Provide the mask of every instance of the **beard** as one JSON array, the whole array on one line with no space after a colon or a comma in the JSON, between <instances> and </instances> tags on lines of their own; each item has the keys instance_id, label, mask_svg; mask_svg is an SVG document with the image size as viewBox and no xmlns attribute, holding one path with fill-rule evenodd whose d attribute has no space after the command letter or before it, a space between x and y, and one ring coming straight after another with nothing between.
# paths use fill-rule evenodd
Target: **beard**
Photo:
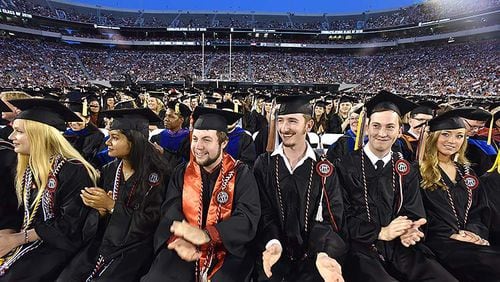
<instances>
[{"instance_id":1,"label":"beard","mask_svg":"<svg viewBox=\"0 0 500 282\"><path fill-rule=\"evenodd\" d=\"M299 143L297 142L302 142L306 139L299 138L299 136L303 136L307 134L307 132L305 128L299 132L296 132L290 131L279 134L282 135L280 136L283 141L283 143L282 141L284 147L293 147L297 145ZM283 135L287 135L285 134L292 134L289 138L289 140L286 140L284 137L283 139Z\"/></svg>"},{"instance_id":2,"label":"beard","mask_svg":"<svg viewBox=\"0 0 500 282\"><path fill-rule=\"evenodd\" d=\"M217 155L212 158L208 155L207 159L206 159L202 161L195 157L195 162L199 165L203 167L207 167L213 164L218 160L222 153L221 146L220 144L219 147L217 151Z\"/></svg>"}]
</instances>

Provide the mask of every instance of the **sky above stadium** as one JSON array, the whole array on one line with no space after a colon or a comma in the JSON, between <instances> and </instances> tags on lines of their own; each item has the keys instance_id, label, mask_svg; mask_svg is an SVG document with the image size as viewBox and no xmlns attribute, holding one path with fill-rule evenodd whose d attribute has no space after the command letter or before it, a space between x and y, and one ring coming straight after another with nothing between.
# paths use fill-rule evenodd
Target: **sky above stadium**
<instances>
[{"instance_id":1,"label":"sky above stadium","mask_svg":"<svg viewBox=\"0 0 500 282\"><path fill-rule=\"evenodd\" d=\"M392 9L411 5L423 1L415 0L363 0L359 1L353 0L309 0L305 1L301 0L289 0L285 1L269 0L260 0L246 1L238 0L234 1L226 0L186 0L176 1L138 0L77 0L75 1L63 1L66 2L75 2L89 5L107 7L141 10L172 10L195 11L238 11L271 12L319 13L346 13L383 10Z\"/></svg>"}]
</instances>

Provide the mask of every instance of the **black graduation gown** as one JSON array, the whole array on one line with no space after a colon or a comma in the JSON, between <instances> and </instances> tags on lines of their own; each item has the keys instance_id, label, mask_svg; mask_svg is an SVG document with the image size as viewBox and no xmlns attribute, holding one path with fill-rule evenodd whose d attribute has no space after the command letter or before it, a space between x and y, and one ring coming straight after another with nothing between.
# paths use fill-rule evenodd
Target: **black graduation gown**
<instances>
[{"instance_id":1,"label":"black graduation gown","mask_svg":"<svg viewBox=\"0 0 500 282\"><path fill-rule=\"evenodd\" d=\"M4 277L0 277L0 281L21 281L25 282L32 281L54 281L64 267L78 251L95 235L97 228L98 214L83 204L80 195L80 190L86 187L94 186L85 168L79 163L67 161L61 168L57 176L58 186L55 193L54 204L55 217L45 221L41 206L39 209L32 225L42 241L40 246L24 255L12 265ZM31 203L36 196L38 189L33 189L31 195Z\"/></svg>"},{"instance_id":2,"label":"black graduation gown","mask_svg":"<svg viewBox=\"0 0 500 282\"><path fill-rule=\"evenodd\" d=\"M249 253L249 243L255 236L261 211L257 186L254 177L248 167L244 164L240 164L236 171L236 176L233 203L233 210L230 218L219 223L215 226L219 233L227 253L223 265L210 280L214 282L227 281L248 281L254 262ZM140 281L158 281L165 282L169 281L176 282L181 281L186 282L195 281L195 263L182 260L174 250L167 250L166 243L171 235L170 228L174 220L179 221L185 219L182 208L182 194L184 175L187 163L183 163L176 168L167 191L167 197L162 207L162 218L155 235L154 245L156 257L150 270ZM203 195L211 195L216 181L212 178L209 182L205 180L203 189L208 192ZM204 217L205 219L208 206L204 204ZM204 196L204 203L212 199Z\"/></svg>"},{"instance_id":3,"label":"black graduation gown","mask_svg":"<svg viewBox=\"0 0 500 282\"><path fill-rule=\"evenodd\" d=\"M496 156L497 151L488 153L484 150L493 149L485 144L485 138L477 135L473 137L469 137L467 141L468 143L466 153L466 158L469 160L476 175L481 176L489 170L493 166ZM494 143L491 144L494 146ZM477 140L477 142L473 141Z\"/></svg>"},{"instance_id":4,"label":"black graduation gown","mask_svg":"<svg viewBox=\"0 0 500 282\"><path fill-rule=\"evenodd\" d=\"M337 162L340 158L346 155L354 150L355 140L355 136L351 136L351 135L347 133L342 136L333 144L329 147L326 154L329 161L333 162L333 163Z\"/></svg>"},{"instance_id":5,"label":"black graduation gown","mask_svg":"<svg viewBox=\"0 0 500 282\"><path fill-rule=\"evenodd\" d=\"M500 174L496 171L485 174L481 177L481 181L482 187L486 192L490 209L489 239L490 245L500 245Z\"/></svg>"},{"instance_id":6,"label":"black graduation gown","mask_svg":"<svg viewBox=\"0 0 500 282\"><path fill-rule=\"evenodd\" d=\"M163 156L167 161L169 163L174 167L183 162L189 160L190 149L190 145L189 134L183 137L181 136L177 136L173 137L177 145L178 143L178 147L175 151L173 148L163 147L161 142L162 137L162 133L160 133L151 137L150 141L159 145L164 148Z\"/></svg>"},{"instance_id":7,"label":"black graduation gown","mask_svg":"<svg viewBox=\"0 0 500 282\"><path fill-rule=\"evenodd\" d=\"M263 115L258 113L258 112L254 110L248 115L248 119L245 123L245 129L252 133L252 134L265 128L268 124L266 117Z\"/></svg>"},{"instance_id":8,"label":"black graduation gown","mask_svg":"<svg viewBox=\"0 0 500 282\"><path fill-rule=\"evenodd\" d=\"M334 113L336 114L332 114L329 120L328 124L328 128L326 129L327 133L331 133L340 134L344 133L342 129L342 123L343 123L345 119L341 118L338 113Z\"/></svg>"},{"instance_id":9,"label":"black graduation gown","mask_svg":"<svg viewBox=\"0 0 500 282\"><path fill-rule=\"evenodd\" d=\"M344 190L344 201L346 217L351 243L350 254L345 269L348 281L387 281L410 280L453 281L453 277L433 259L431 251L422 243L407 248L402 245L399 238L389 241L378 240L378 236L382 227L387 226L393 220L399 216L406 216L413 221L426 217L419 188L418 170L413 165L407 175L403 177L403 202L398 213L399 199L399 178L396 174L393 192L393 162L398 160L397 154L393 153L393 159L378 172L361 148L345 156L340 160L338 170L341 184ZM368 220L364 195L361 153L364 155L366 182L368 193L368 202L372 221Z\"/></svg>"},{"instance_id":10,"label":"black graduation gown","mask_svg":"<svg viewBox=\"0 0 500 282\"><path fill-rule=\"evenodd\" d=\"M13 131L12 125L8 124L4 126L6 127L0 128L0 140L4 139L3 140L7 141L9 140L8 138L9 136Z\"/></svg>"},{"instance_id":11,"label":"black graduation gown","mask_svg":"<svg viewBox=\"0 0 500 282\"><path fill-rule=\"evenodd\" d=\"M17 161L17 156L12 147L6 143L2 144L0 143L0 218L0 230L9 229L19 230L22 223L22 211L18 206L18 202L15 189L15 172Z\"/></svg>"},{"instance_id":12,"label":"black graduation gown","mask_svg":"<svg viewBox=\"0 0 500 282\"><path fill-rule=\"evenodd\" d=\"M148 269L153 258L153 235L160 219L160 208L165 198L167 179L155 186L146 186L146 191L136 184L134 194L130 194L135 182L139 180L137 175L133 175L125 182L122 175L121 179L118 196L113 213L101 219L99 235L94 238L91 244L81 251L59 277L58 281L62 282L71 281L85 281L94 269L99 255L103 255L106 268L99 277L94 277L93 281L137 281ZM120 161L116 160L103 167L101 183L103 190L113 191L114 179Z\"/></svg>"},{"instance_id":13,"label":"black graduation gown","mask_svg":"<svg viewBox=\"0 0 500 282\"><path fill-rule=\"evenodd\" d=\"M322 179L316 171L316 164L320 159L316 153L316 162L309 158L300 166L295 169L293 174L290 174L281 156L272 156L269 152L259 156L254 167L254 173L259 187L262 209L262 215L256 240L258 261L256 270L260 281L322 281L315 265L316 253L325 252L331 257L341 262L343 255L347 252L346 239L346 233L343 212L342 196L336 171L327 179L325 187L328 197L328 201L324 198L322 204L322 222L316 221L315 218L318 211L322 188ZM288 210L293 209L298 210L298 225L303 243L301 245L292 243L287 239L292 227L282 221L276 179L276 159L278 162L279 178L285 219L287 223ZM265 275L262 267L261 256L266 244L273 239L278 239L282 245L283 251L281 258L272 268L273 276L269 280ZM309 212L306 219L306 202L310 176L311 166L314 171L311 186ZM335 224L333 224L329 212L329 207L333 214ZM298 198L298 202L291 197L296 191ZM305 232L305 220L308 221L308 231Z\"/></svg>"},{"instance_id":14,"label":"black graduation gown","mask_svg":"<svg viewBox=\"0 0 500 282\"><path fill-rule=\"evenodd\" d=\"M485 191L480 183L478 188L473 190L471 207L469 211L466 225L459 227L445 190L439 188L433 191L427 189L423 190L423 200L428 217L427 230L427 244L436 254L443 265L460 280L467 281L500 281L500 248L496 246L483 246L459 241L449 238L453 234L457 234L459 229L471 231L484 239L488 238L489 209ZM462 225L467 203L467 188L457 172L457 183L453 184L445 173L441 171L442 178L450 190L458 216ZM459 168L464 173L463 168Z\"/></svg>"},{"instance_id":15,"label":"black graduation gown","mask_svg":"<svg viewBox=\"0 0 500 282\"><path fill-rule=\"evenodd\" d=\"M252 137L243 129L239 127L235 127L232 132L228 133L229 140L227 145L225 151L231 155L234 159L239 160L246 164L251 168L254 164L256 158L256 154L254 142Z\"/></svg>"},{"instance_id":16,"label":"black graduation gown","mask_svg":"<svg viewBox=\"0 0 500 282\"><path fill-rule=\"evenodd\" d=\"M92 124L90 122L85 129L83 134L76 132L66 131L64 135L65 137L70 143L84 158L86 160L96 166L98 165L97 160L96 162L95 157L98 152L100 147L103 142L104 138L104 134L96 127Z\"/></svg>"}]
</instances>

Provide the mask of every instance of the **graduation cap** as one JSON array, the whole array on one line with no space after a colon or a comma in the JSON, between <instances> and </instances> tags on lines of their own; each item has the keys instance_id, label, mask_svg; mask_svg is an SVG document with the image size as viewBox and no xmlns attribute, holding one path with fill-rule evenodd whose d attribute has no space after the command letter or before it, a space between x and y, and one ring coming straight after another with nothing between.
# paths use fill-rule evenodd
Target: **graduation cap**
<instances>
[{"instance_id":1,"label":"graduation cap","mask_svg":"<svg viewBox=\"0 0 500 282\"><path fill-rule=\"evenodd\" d=\"M462 117L466 116L475 110L475 108L467 107L465 108L456 108L446 112L428 121L429 129L430 132L433 132L441 130L452 130L461 128L465 128L465 124L461 118Z\"/></svg>"},{"instance_id":2,"label":"graduation cap","mask_svg":"<svg viewBox=\"0 0 500 282\"><path fill-rule=\"evenodd\" d=\"M353 103L353 100L355 100L351 97L346 95L342 95L339 99L339 103L338 101L339 105L341 103L345 103L350 102L348 103Z\"/></svg>"},{"instance_id":3,"label":"graduation cap","mask_svg":"<svg viewBox=\"0 0 500 282\"><path fill-rule=\"evenodd\" d=\"M491 118L492 114L487 111L484 110L479 108L474 108L474 110L466 113L462 116L465 118L470 120L485 121L489 120Z\"/></svg>"},{"instance_id":4,"label":"graduation cap","mask_svg":"<svg viewBox=\"0 0 500 282\"><path fill-rule=\"evenodd\" d=\"M205 104L217 104L220 100L221 99L216 97L210 96L206 96L205 99Z\"/></svg>"},{"instance_id":5,"label":"graduation cap","mask_svg":"<svg viewBox=\"0 0 500 282\"><path fill-rule=\"evenodd\" d=\"M321 107L325 108L323 107L326 107L328 104L330 104L324 101L320 100L321 101L317 101L315 104L315 106Z\"/></svg>"},{"instance_id":6,"label":"graduation cap","mask_svg":"<svg viewBox=\"0 0 500 282\"><path fill-rule=\"evenodd\" d=\"M217 103L217 109L225 110L229 110L238 113L240 112L239 105L234 103L234 102L229 101L225 101L223 102Z\"/></svg>"},{"instance_id":7,"label":"graduation cap","mask_svg":"<svg viewBox=\"0 0 500 282\"><path fill-rule=\"evenodd\" d=\"M400 116L402 116L418 106L418 105L400 96L384 90L382 90L376 95L367 101L365 105L367 112L367 116L370 117L373 113L391 110L395 112Z\"/></svg>"},{"instance_id":8,"label":"graduation cap","mask_svg":"<svg viewBox=\"0 0 500 282\"><path fill-rule=\"evenodd\" d=\"M290 95L288 96L277 96L276 101L280 106L278 111L278 115L284 115L291 114L300 113L312 116L313 111L312 110L312 104L309 102L313 99L318 97L314 95Z\"/></svg>"},{"instance_id":9,"label":"graduation cap","mask_svg":"<svg viewBox=\"0 0 500 282\"><path fill-rule=\"evenodd\" d=\"M202 107L196 107L193 113L194 125L194 129L205 130L215 130L227 133L228 125L234 124L244 115L230 111L217 109Z\"/></svg>"},{"instance_id":10,"label":"graduation cap","mask_svg":"<svg viewBox=\"0 0 500 282\"><path fill-rule=\"evenodd\" d=\"M167 108L174 110L175 113L181 116L185 119L191 115L191 111L189 107L186 105L178 101L171 101L167 103Z\"/></svg>"},{"instance_id":11,"label":"graduation cap","mask_svg":"<svg viewBox=\"0 0 500 282\"><path fill-rule=\"evenodd\" d=\"M21 119L30 120L46 124L56 128L61 131L64 131L67 127L65 122L82 122L81 118L61 103L57 101L42 99L33 98L29 99L16 99L8 101L17 108L21 110L21 112L17 117L17 119Z\"/></svg>"},{"instance_id":12,"label":"graduation cap","mask_svg":"<svg viewBox=\"0 0 500 282\"><path fill-rule=\"evenodd\" d=\"M115 108L116 110L121 109L132 109L136 108L135 101L135 99L131 99L127 100L121 101L115 104Z\"/></svg>"},{"instance_id":13,"label":"graduation cap","mask_svg":"<svg viewBox=\"0 0 500 282\"><path fill-rule=\"evenodd\" d=\"M12 112L12 111L1 99L0 102L0 112Z\"/></svg>"},{"instance_id":14,"label":"graduation cap","mask_svg":"<svg viewBox=\"0 0 500 282\"><path fill-rule=\"evenodd\" d=\"M418 103L418 107L417 107L410 111L412 115L420 114L433 115L434 117L435 110L439 109L439 105L435 102L428 100L424 101L422 101Z\"/></svg>"},{"instance_id":15,"label":"graduation cap","mask_svg":"<svg viewBox=\"0 0 500 282\"><path fill-rule=\"evenodd\" d=\"M164 92L156 91L149 91L148 93L150 97L153 97L159 99L161 101L163 101L164 95L165 95Z\"/></svg>"},{"instance_id":16,"label":"graduation cap","mask_svg":"<svg viewBox=\"0 0 500 282\"><path fill-rule=\"evenodd\" d=\"M148 108L136 108L132 109L119 109L115 110L103 111L102 114L107 117L114 118L110 128L112 130L135 130L141 132L146 138L149 134L149 124L160 122L162 121L160 117L156 115L153 111Z\"/></svg>"}]
</instances>

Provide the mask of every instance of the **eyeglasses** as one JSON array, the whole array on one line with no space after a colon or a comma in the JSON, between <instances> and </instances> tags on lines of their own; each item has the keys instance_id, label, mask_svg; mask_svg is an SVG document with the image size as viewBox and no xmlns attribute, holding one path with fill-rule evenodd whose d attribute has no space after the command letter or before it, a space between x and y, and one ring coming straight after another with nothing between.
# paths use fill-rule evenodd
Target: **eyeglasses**
<instances>
[{"instance_id":1,"label":"eyeglasses","mask_svg":"<svg viewBox=\"0 0 500 282\"><path fill-rule=\"evenodd\" d=\"M466 123L470 130L474 131L478 131L480 129L484 127L485 126L472 126L469 122L468 120L464 119L465 124Z\"/></svg>"}]
</instances>

